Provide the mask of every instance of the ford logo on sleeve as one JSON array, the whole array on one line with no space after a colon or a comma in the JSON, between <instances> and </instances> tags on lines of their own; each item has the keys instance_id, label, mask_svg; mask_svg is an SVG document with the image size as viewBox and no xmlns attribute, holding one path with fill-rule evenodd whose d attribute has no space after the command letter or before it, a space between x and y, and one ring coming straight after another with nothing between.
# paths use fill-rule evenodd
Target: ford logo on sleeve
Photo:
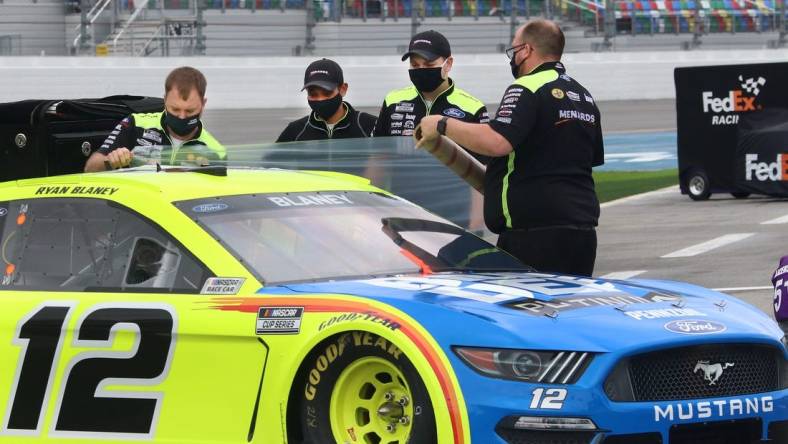
<instances>
[{"instance_id":1,"label":"ford logo on sleeve","mask_svg":"<svg viewBox=\"0 0 788 444\"><path fill-rule=\"evenodd\" d=\"M705 320L676 320L665 324L664 326L666 330L676 333L683 334L710 334L725 332L728 328L723 324L717 322Z\"/></svg>"},{"instance_id":2,"label":"ford logo on sleeve","mask_svg":"<svg viewBox=\"0 0 788 444\"><path fill-rule=\"evenodd\" d=\"M207 204L203 204L193 207L192 210L197 213L210 213L223 211L230 207L226 204L222 203L211 203Z\"/></svg>"},{"instance_id":3,"label":"ford logo on sleeve","mask_svg":"<svg viewBox=\"0 0 788 444\"><path fill-rule=\"evenodd\" d=\"M466 115L464 112L457 108L447 108L449 109L444 110L443 114L447 116L460 119L465 117Z\"/></svg>"}]
</instances>

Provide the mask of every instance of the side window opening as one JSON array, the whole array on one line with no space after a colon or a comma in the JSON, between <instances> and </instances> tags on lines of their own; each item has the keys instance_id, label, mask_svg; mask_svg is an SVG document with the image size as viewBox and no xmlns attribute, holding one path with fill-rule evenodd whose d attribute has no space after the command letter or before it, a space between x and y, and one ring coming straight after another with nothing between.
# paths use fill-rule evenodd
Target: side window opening
<instances>
[{"instance_id":1,"label":"side window opening","mask_svg":"<svg viewBox=\"0 0 788 444\"><path fill-rule=\"evenodd\" d=\"M60 291L152 291L198 293L210 272L184 248L157 226L130 210L100 199L34 199L1 204L6 214L0 218L0 289L6 288Z\"/></svg>"}]
</instances>

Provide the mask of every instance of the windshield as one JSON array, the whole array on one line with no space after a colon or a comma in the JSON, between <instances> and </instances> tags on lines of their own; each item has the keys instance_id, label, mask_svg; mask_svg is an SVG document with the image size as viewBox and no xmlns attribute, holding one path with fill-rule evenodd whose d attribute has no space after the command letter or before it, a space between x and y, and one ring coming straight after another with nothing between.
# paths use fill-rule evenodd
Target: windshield
<instances>
[{"instance_id":1,"label":"windshield","mask_svg":"<svg viewBox=\"0 0 788 444\"><path fill-rule=\"evenodd\" d=\"M214 166L336 171L361 176L371 180L372 184L404 198L463 227L478 232L484 228L482 213L482 197L459 177L424 150L416 150L410 137L384 137L382 138L344 139L268 144L228 146L226 155L223 159L202 145L185 145L175 150L168 146L151 146L134 148L133 166L156 164L189 167L207 164Z\"/></svg>"},{"instance_id":2,"label":"windshield","mask_svg":"<svg viewBox=\"0 0 788 444\"><path fill-rule=\"evenodd\" d=\"M356 278L422 272L461 271L528 270L525 266L506 253L451 223L399 198L377 193L336 191L324 192L244 195L176 202L176 206L199 224L224 245L260 279L267 284L291 282Z\"/></svg>"}]
</instances>

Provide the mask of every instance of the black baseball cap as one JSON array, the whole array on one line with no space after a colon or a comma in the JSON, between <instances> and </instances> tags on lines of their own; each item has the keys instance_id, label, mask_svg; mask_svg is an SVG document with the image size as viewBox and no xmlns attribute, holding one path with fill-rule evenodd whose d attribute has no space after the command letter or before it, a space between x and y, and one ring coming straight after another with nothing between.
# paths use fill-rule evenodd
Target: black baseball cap
<instances>
[{"instance_id":1,"label":"black baseball cap","mask_svg":"<svg viewBox=\"0 0 788 444\"><path fill-rule=\"evenodd\" d=\"M344 83L343 71L337 63L328 59L324 58L313 62L307 67L304 77L304 84L302 91L308 87L313 86L319 87L328 91L332 91Z\"/></svg>"},{"instance_id":2,"label":"black baseball cap","mask_svg":"<svg viewBox=\"0 0 788 444\"><path fill-rule=\"evenodd\" d=\"M417 55L422 57L431 62L440 57L448 58L451 54L451 49L448 40L440 33L434 30L424 31L413 36L410 42L408 50L402 57L403 62L412 55Z\"/></svg>"}]
</instances>

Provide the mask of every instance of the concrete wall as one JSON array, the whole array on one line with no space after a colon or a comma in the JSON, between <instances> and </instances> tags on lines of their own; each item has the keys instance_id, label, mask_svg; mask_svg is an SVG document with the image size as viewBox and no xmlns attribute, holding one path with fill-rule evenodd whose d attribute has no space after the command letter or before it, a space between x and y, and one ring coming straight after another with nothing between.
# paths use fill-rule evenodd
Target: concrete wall
<instances>
[{"instance_id":1,"label":"concrete wall","mask_svg":"<svg viewBox=\"0 0 788 444\"><path fill-rule=\"evenodd\" d=\"M118 94L162 95L164 77L171 68L189 64L203 70L209 81L208 92L209 106L216 109L269 108L305 108L305 94L300 92L305 67L313 58L300 57L157 58L30 57L0 58L0 101L4 102L35 98L64 98L97 97ZM568 54L564 59L569 73L586 86L598 100L622 100L674 98L673 69L678 66L788 61L788 50L757 50L753 51L720 51L609 53ZM348 100L358 106L379 106L388 90L405 86L409 83L406 65L396 56L344 56L335 58L343 67L350 88ZM467 55L457 54L452 76L460 86L487 103L497 103L502 93L512 80L507 60L503 55Z\"/></svg>"},{"instance_id":2,"label":"concrete wall","mask_svg":"<svg viewBox=\"0 0 788 444\"><path fill-rule=\"evenodd\" d=\"M33 2L29 0L7 0L0 3L0 35L11 35L16 36L20 39L21 55L63 55L67 54L65 42L63 38L65 34L65 20L66 8L63 1L49 0L43 0L39 2Z\"/></svg>"}]
</instances>

